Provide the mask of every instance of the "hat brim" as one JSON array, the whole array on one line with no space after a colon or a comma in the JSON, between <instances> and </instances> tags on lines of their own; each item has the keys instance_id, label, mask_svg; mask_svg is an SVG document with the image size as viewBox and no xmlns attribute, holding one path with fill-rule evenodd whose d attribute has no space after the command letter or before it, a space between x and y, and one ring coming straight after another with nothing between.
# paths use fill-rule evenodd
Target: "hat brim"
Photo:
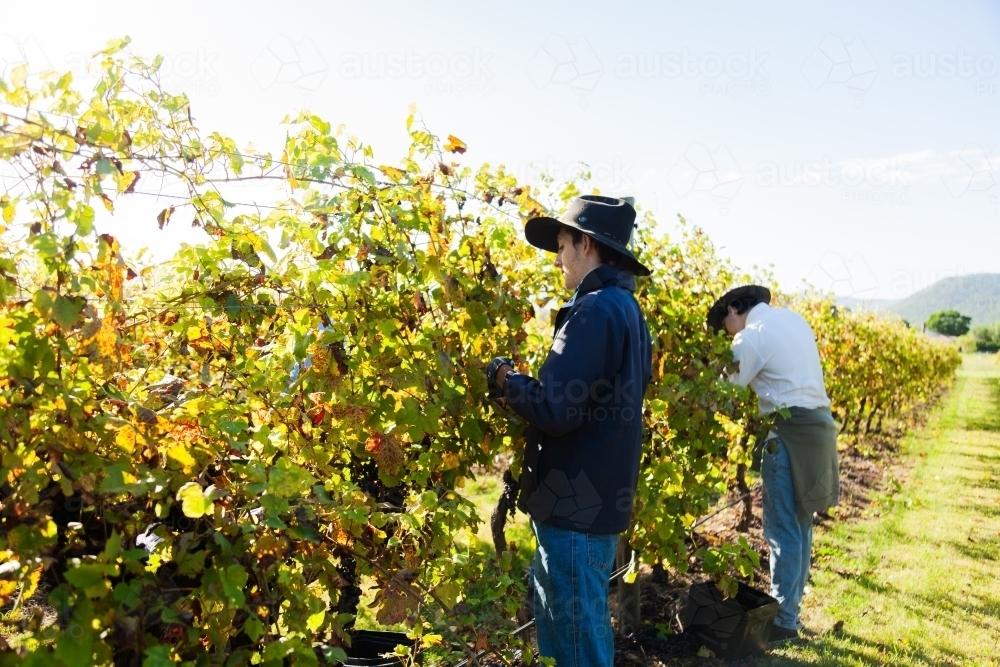
<instances>
[{"instance_id":1,"label":"hat brim","mask_svg":"<svg viewBox=\"0 0 1000 667\"><path fill-rule=\"evenodd\" d=\"M768 288L758 285L744 285L732 289L716 300L708 312L707 319L708 326L716 331L722 331L723 327L723 321L727 314L727 303L748 297L756 298L761 303L770 304L771 294Z\"/></svg>"},{"instance_id":2,"label":"hat brim","mask_svg":"<svg viewBox=\"0 0 1000 667\"><path fill-rule=\"evenodd\" d=\"M652 273L647 267L640 263L631 250L609 237L585 230L574 224L565 222L549 217L538 217L529 219L525 225L524 232L526 240L533 246L546 251L554 253L558 251L558 234L562 228L573 228L616 251L621 257L620 268L627 270L638 276L648 276Z\"/></svg>"}]
</instances>

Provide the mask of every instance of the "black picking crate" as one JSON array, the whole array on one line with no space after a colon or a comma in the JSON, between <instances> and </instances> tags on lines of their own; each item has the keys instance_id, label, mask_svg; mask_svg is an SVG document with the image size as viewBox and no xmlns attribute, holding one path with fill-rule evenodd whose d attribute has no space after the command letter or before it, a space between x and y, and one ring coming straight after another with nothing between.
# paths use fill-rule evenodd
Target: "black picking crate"
<instances>
[{"instance_id":1,"label":"black picking crate","mask_svg":"<svg viewBox=\"0 0 1000 667\"><path fill-rule=\"evenodd\" d=\"M687 594L681 614L682 627L694 637L695 641L712 650L716 656L725 660L733 660L752 654L761 654L766 650L769 636L779 608L779 602L769 595L739 582L737 596L724 600L722 593L711 580L692 585Z\"/></svg>"},{"instance_id":2,"label":"black picking crate","mask_svg":"<svg viewBox=\"0 0 1000 667\"><path fill-rule=\"evenodd\" d=\"M399 667L403 664L400 658L392 656L382 658L382 654L392 653L397 645L413 646L415 642L407 637L405 633L384 631L358 630L351 633L352 638L351 647L345 649L349 658L341 664L345 667Z\"/></svg>"}]
</instances>

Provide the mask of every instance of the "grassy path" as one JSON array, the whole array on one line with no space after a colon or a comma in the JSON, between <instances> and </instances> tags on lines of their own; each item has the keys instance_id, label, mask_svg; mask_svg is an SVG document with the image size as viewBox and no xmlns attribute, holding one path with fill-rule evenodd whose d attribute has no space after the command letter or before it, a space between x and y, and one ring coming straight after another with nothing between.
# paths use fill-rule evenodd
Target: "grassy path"
<instances>
[{"instance_id":1,"label":"grassy path","mask_svg":"<svg viewBox=\"0 0 1000 667\"><path fill-rule=\"evenodd\" d=\"M809 642L775 651L758 664L767 667L802 665L890 665L895 666L1000 665L1000 369L994 357L967 355L955 387L929 424L904 442L904 455L916 462L901 491L881 505L880 516L835 526L817 537L814 552L815 565L803 615Z\"/></svg>"}]
</instances>

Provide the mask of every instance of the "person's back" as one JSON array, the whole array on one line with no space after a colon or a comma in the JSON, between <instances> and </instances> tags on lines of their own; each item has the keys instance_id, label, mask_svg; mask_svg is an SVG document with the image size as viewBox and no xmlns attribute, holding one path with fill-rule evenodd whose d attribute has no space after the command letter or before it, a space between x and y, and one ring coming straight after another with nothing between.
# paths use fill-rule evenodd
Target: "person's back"
<instances>
[{"instance_id":1,"label":"person's back","mask_svg":"<svg viewBox=\"0 0 1000 667\"><path fill-rule=\"evenodd\" d=\"M821 363L812 329L801 315L789 309L771 307L761 302L749 311L744 329L735 336L733 344L734 358L741 363L737 383L750 386L758 397L761 414L768 414L781 407L800 407L810 409L825 407L831 405L825 390Z\"/></svg>"}]
</instances>

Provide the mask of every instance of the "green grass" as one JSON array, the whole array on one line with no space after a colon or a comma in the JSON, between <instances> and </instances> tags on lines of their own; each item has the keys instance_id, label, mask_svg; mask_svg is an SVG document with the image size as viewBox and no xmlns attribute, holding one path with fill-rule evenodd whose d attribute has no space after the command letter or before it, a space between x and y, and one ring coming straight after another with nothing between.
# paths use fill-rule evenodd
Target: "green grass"
<instances>
[{"instance_id":1,"label":"green grass","mask_svg":"<svg viewBox=\"0 0 1000 667\"><path fill-rule=\"evenodd\" d=\"M476 513L482 522L475 538L489 545L493 545L490 523L492 513L499 500L502 489L502 479L500 475L494 474L482 474L473 482L468 482L462 493L476 506ZM508 517L505 533L509 546L512 542L529 560L534 549L534 537L531 531L527 516L518 510L513 517Z\"/></svg>"},{"instance_id":2,"label":"green grass","mask_svg":"<svg viewBox=\"0 0 1000 667\"><path fill-rule=\"evenodd\" d=\"M816 537L813 574L804 605L805 643L776 650L758 664L764 667L785 667L794 665L891 666L1000 665L1000 370L993 355L967 355L953 390L925 428L907 438L903 451L914 467L890 502L883 502L868 519L840 524Z\"/></svg>"}]
</instances>

